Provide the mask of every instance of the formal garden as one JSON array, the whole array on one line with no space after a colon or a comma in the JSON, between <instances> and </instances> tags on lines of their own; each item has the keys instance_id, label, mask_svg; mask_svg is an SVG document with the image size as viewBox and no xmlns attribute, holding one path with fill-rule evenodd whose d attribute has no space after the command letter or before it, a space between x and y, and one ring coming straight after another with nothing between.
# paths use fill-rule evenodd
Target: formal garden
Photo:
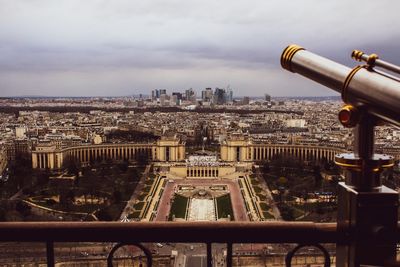
<instances>
[{"instance_id":1,"label":"formal garden","mask_svg":"<svg viewBox=\"0 0 400 267\"><path fill-rule=\"evenodd\" d=\"M151 199L152 198L151 193L155 194L154 193L154 190L151 191L152 186L154 189L157 187L158 183L162 181L161 177L157 177L154 173L149 173L147 177L144 180L144 182L143 186L140 190L140 191L135 200L135 202L131 207L127 216L128 219L135 220L140 220L148 210Z\"/></svg>"}]
</instances>

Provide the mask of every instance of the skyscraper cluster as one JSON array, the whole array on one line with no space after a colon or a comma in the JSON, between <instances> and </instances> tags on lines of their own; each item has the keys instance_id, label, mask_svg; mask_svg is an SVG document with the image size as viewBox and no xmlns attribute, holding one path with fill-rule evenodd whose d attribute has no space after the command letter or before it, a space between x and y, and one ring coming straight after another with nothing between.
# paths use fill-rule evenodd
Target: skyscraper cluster
<instances>
[{"instance_id":1,"label":"skyscraper cluster","mask_svg":"<svg viewBox=\"0 0 400 267\"><path fill-rule=\"evenodd\" d=\"M207 88L201 91L201 99L197 99L196 91L191 88L184 91L184 93L178 92L173 92L169 96L166 89L156 89L152 90L151 99L160 103L161 106L174 106L181 105L183 100L191 103L196 105L196 101L200 101L205 105L209 104L220 105L231 103L233 102L233 90L228 86L226 89L222 88L215 88L215 91L211 88Z\"/></svg>"}]
</instances>

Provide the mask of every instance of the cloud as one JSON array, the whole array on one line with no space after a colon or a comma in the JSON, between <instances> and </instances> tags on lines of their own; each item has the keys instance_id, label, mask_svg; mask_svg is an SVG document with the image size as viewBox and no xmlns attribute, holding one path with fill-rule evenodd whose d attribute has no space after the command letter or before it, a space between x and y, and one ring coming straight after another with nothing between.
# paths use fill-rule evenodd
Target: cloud
<instances>
[{"instance_id":1,"label":"cloud","mask_svg":"<svg viewBox=\"0 0 400 267\"><path fill-rule=\"evenodd\" d=\"M209 0L197 1L139 1L119 0L115 1L95 0L80 1L76 0L16 0L12 1L0 0L0 76L7 80L0 83L2 95L21 94L34 90L39 94L64 95L67 89L73 94L97 95L101 92L122 94L147 93L155 87L184 89L188 87L202 89L205 84L212 87L228 84L237 89L237 94L262 95L266 87L280 95L311 95L321 93L309 89L315 85L300 81L305 78L292 78L292 74L283 74L279 64L280 53L289 43L296 43L310 50L347 65L355 65L349 56L352 49L359 49L384 55L384 59L400 64L400 56L397 51L400 35L395 23L400 2L388 1L320 1L316 0L298 1L213 1ZM321 90L326 94L331 94L330 90Z\"/></svg>"}]
</instances>

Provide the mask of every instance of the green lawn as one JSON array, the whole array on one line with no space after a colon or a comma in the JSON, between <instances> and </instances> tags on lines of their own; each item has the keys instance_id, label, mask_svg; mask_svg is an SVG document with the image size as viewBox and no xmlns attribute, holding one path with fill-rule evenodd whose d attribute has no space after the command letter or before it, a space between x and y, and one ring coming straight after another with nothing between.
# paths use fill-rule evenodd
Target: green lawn
<instances>
[{"instance_id":1,"label":"green lawn","mask_svg":"<svg viewBox=\"0 0 400 267\"><path fill-rule=\"evenodd\" d=\"M230 195L228 194L217 198L216 197L218 213L218 218L227 218L229 214L232 221L233 219L234 221L234 217Z\"/></svg>"},{"instance_id":2,"label":"green lawn","mask_svg":"<svg viewBox=\"0 0 400 267\"><path fill-rule=\"evenodd\" d=\"M140 211L135 211L131 213L126 217L129 219L138 219L140 215Z\"/></svg>"},{"instance_id":3,"label":"green lawn","mask_svg":"<svg viewBox=\"0 0 400 267\"><path fill-rule=\"evenodd\" d=\"M263 202L260 202L260 206L263 211L266 211L270 209L270 207L267 203Z\"/></svg>"},{"instance_id":4,"label":"green lawn","mask_svg":"<svg viewBox=\"0 0 400 267\"><path fill-rule=\"evenodd\" d=\"M146 198L147 194L148 193L141 193L138 197L137 199L140 201L142 201Z\"/></svg>"},{"instance_id":5,"label":"green lawn","mask_svg":"<svg viewBox=\"0 0 400 267\"><path fill-rule=\"evenodd\" d=\"M152 185L154 181L152 180L146 180L145 182L146 186L151 186Z\"/></svg>"},{"instance_id":6,"label":"green lawn","mask_svg":"<svg viewBox=\"0 0 400 267\"><path fill-rule=\"evenodd\" d=\"M258 198L259 196L260 201L264 201L268 198L266 196L261 194L257 194Z\"/></svg>"},{"instance_id":7,"label":"green lawn","mask_svg":"<svg viewBox=\"0 0 400 267\"><path fill-rule=\"evenodd\" d=\"M135 210L140 210L138 211L142 210L143 207L145 203L143 202L139 202L133 205L133 206Z\"/></svg>"},{"instance_id":8,"label":"green lawn","mask_svg":"<svg viewBox=\"0 0 400 267\"><path fill-rule=\"evenodd\" d=\"M263 214L265 219L274 219L275 218L272 214L267 211L264 211Z\"/></svg>"},{"instance_id":9,"label":"green lawn","mask_svg":"<svg viewBox=\"0 0 400 267\"><path fill-rule=\"evenodd\" d=\"M258 194L262 192L262 188L258 186L253 186L253 188L256 194Z\"/></svg>"},{"instance_id":10,"label":"green lawn","mask_svg":"<svg viewBox=\"0 0 400 267\"><path fill-rule=\"evenodd\" d=\"M175 218L185 218L187 205L189 199L180 195L175 194L172 204L170 214L169 216L169 220L172 220L172 217L175 216Z\"/></svg>"},{"instance_id":11,"label":"green lawn","mask_svg":"<svg viewBox=\"0 0 400 267\"><path fill-rule=\"evenodd\" d=\"M151 188L151 185L149 185L145 184L142 190L142 192L149 193Z\"/></svg>"},{"instance_id":12,"label":"green lawn","mask_svg":"<svg viewBox=\"0 0 400 267\"><path fill-rule=\"evenodd\" d=\"M255 178L251 178L251 184L254 186L256 186L260 184L260 182Z\"/></svg>"}]
</instances>

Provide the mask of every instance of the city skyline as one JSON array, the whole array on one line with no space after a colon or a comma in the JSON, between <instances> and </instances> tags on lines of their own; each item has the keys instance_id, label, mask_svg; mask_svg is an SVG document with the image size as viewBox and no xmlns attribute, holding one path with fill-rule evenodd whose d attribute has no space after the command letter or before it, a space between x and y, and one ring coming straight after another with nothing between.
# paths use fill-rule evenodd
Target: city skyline
<instances>
[{"instance_id":1,"label":"city skyline","mask_svg":"<svg viewBox=\"0 0 400 267\"><path fill-rule=\"evenodd\" d=\"M41 94L33 95L18 95L0 96L0 99L14 98L18 99L19 98L33 99L42 98L54 98L67 99L86 98L90 99L91 98L95 99L96 98L140 98L146 99L151 98L152 89L148 92L140 93L135 93L123 95L85 95L81 96L55 95L39 95ZM249 95L241 94L232 96L236 100L241 99L244 97L248 97L251 99L264 99L265 95L269 95L273 99L300 99L307 98L314 99L312 98L319 99L317 98L326 99L324 98L331 99L329 98L340 100L341 96L338 94L333 93L320 96L290 96L292 95L284 96L278 96L270 95L267 93L257 95ZM180 93L184 94L186 90L191 89L195 91L196 95L196 100L201 100L201 95L202 91L207 88L199 89L187 88L189 89L173 90L167 90L167 95L174 93ZM213 93L216 88L221 89L226 89L224 88L215 87L213 89ZM153 90L161 90L157 88Z\"/></svg>"},{"instance_id":2,"label":"city skyline","mask_svg":"<svg viewBox=\"0 0 400 267\"><path fill-rule=\"evenodd\" d=\"M1 45L0 82L1 96L41 95L46 96L123 96L135 94L145 94L156 88L164 88L171 92L194 88L199 91L209 86L223 88L229 85L237 96L261 96L265 93L275 96L319 96L334 95L330 90L314 83L283 71L278 62L283 48L292 43L297 43L314 52L349 66L355 66L349 55L354 48L370 53L375 52L385 60L398 64L400 60L396 46L399 42L400 33L393 30L393 23L397 18L396 11L400 4L388 1L364 1L362 5L355 1L336 1L332 3L321 3L317 1L303 1L289 4L276 1L258 1L251 3L241 1L237 3L204 1L191 3L176 1L166 3L158 1L148 3L125 1L106 3L99 1L87 1L83 3L76 1L17 1L9 2L1 1L0 6L0 39Z\"/></svg>"}]
</instances>

